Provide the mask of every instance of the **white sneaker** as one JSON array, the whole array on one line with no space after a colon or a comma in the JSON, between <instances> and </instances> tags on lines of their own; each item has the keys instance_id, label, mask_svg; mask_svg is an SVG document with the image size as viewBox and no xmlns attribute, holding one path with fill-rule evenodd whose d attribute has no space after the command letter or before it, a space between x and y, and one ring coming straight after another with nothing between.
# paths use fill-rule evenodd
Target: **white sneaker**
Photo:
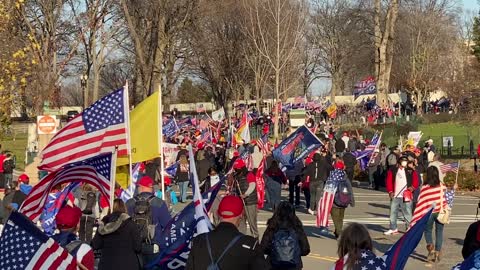
<instances>
[{"instance_id":1,"label":"white sneaker","mask_svg":"<svg viewBox=\"0 0 480 270\"><path fill-rule=\"evenodd\" d=\"M385 232L384 231L384 235L393 235L398 234L398 229L392 230L391 229L389 230Z\"/></svg>"},{"instance_id":2,"label":"white sneaker","mask_svg":"<svg viewBox=\"0 0 480 270\"><path fill-rule=\"evenodd\" d=\"M308 213L312 215L315 215L315 212L310 209L308 209Z\"/></svg>"}]
</instances>

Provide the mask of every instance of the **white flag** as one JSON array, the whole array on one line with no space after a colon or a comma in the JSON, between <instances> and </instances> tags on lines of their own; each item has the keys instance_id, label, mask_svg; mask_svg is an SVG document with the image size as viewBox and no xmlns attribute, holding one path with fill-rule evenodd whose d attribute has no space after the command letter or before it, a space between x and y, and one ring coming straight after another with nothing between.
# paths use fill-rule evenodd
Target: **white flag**
<instances>
[{"instance_id":1,"label":"white flag","mask_svg":"<svg viewBox=\"0 0 480 270\"><path fill-rule=\"evenodd\" d=\"M216 111L213 111L212 114L212 119L215 121L222 121L225 117L225 112L223 106L222 108Z\"/></svg>"}]
</instances>

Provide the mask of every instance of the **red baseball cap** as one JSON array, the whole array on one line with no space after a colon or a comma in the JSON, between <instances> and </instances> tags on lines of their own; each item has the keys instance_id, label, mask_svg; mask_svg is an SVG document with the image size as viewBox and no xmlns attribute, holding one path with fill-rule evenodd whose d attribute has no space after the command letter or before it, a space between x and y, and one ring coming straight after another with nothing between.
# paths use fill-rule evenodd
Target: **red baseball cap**
<instances>
[{"instance_id":1,"label":"red baseball cap","mask_svg":"<svg viewBox=\"0 0 480 270\"><path fill-rule=\"evenodd\" d=\"M217 212L222 218L231 218L240 216L243 212L244 206L241 198L237 196L229 195L223 198L220 203Z\"/></svg>"},{"instance_id":2,"label":"red baseball cap","mask_svg":"<svg viewBox=\"0 0 480 270\"><path fill-rule=\"evenodd\" d=\"M144 176L138 181L137 185L140 186L146 187L150 188L153 187L154 182L153 181L150 176Z\"/></svg>"},{"instance_id":3,"label":"red baseball cap","mask_svg":"<svg viewBox=\"0 0 480 270\"><path fill-rule=\"evenodd\" d=\"M60 209L55 218L57 226L60 229L68 229L76 227L78 224L82 215L82 211L77 207L76 206L72 207L68 205L66 205Z\"/></svg>"},{"instance_id":4,"label":"red baseball cap","mask_svg":"<svg viewBox=\"0 0 480 270\"><path fill-rule=\"evenodd\" d=\"M21 174L18 178L18 182L24 183L28 183L29 182L29 178L27 174L23 173L25 174Z\"/></svg>"},{"instance_id":5,"label":"red baseball cap","mask_svg":"<svg viewBox=\"0 0 480 270\"><path fill-rule=\"evenodd\" d=\"M334 168L337 169L343 170L345 169L345 165L343 161L339 160L340 161L336 161L334 165Z\"/></svg>"},{"instance_id":6,"label":"red baseball cap","mask_svg":"<svg viewBox=\"0 0 480 270\"><path fill-rule=\"evenodd\" d=\"M246 167L246 165L244 161L242 160L244 159L238 158L237 158L234 163L233 166L234 169L240 169Z\"/></svg>"}]
</instances>

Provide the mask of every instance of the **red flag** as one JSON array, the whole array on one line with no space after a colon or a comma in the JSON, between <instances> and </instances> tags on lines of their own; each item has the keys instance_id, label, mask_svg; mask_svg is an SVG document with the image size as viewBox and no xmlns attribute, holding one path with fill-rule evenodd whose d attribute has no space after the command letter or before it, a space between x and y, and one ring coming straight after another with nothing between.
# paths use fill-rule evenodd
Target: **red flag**
<instances>
[{"instance_id":1,"label":"red flag","mask_svg":"<svg viewBox=\"0 0 480 270\"><path fill-rule=\"evenodd\" d=\"M257 198L258 198L257 207L258 209L262 209L264 207L265 187L265 182L263 177L266 160L265 155L264 157L260 163L258 169L257 168L256 178Z\"/></svg>"}]
</instances>

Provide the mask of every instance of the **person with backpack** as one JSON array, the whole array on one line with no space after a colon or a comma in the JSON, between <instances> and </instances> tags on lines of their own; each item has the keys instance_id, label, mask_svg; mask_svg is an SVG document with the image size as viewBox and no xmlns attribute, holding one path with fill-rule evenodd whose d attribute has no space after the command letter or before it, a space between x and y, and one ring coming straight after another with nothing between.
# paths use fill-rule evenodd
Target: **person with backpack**
<instances>
[{"instance_id":1,"label":"person with backpack","mask_svg":"<svg viewBox=\"0 0 480 270\"><path fill-rule=\"evenodd\" d=\"M313 162L308 165L305 169L305 172L303 178L303 183L309 182L310 194L310 207L307 211L313 216L317 208L317 205L322 195L324 183L333 168L331 164L327 159L327 152L324 148L321 154L315 153L313 157Z\"/></svg>"},{"instance_id":2,"label":"person with backpack","mask_svg":"<svg viewBox=\"0 0 480 270\"><path fill-rule=\"evenodd\" d=\"M163 200L155 196L153 188L154 183L152 178L148 176L143 176L137 183L138 194L126 202L127 210L128 214L138 226L142 243L142 249L143 261L146 264L155 258L160 250L165 248L165 246L161 246L155 241L155 237L161 234L171 218L167 205Z\"/></svg>"},{"instance_id":3,"label":"person with backpack","mask_svg":"<svg viewBox=\"0 0 480 270\"><path fill-rule=\"evenodd\" d=\"M337 239L342 233L345 210L350 204L353 208L355 204L353 191L352 186L345 172L345 166L342 160L337 160L334 165L334 170L330 174L328 181L334 182L336 187L336 192L334 196L334 200L331 211L331 215L334 225L335 229L334 234Z\"/></svg>"},{"instance_id":4,"label":"person with backpack","mask_svg":"<svg viewBox=\"0 0 480 270\"><path fill-rule=\"evenodd\" d=\"M185 269L190 270L262 270L270 268L255 238L243 234L238 230L244 211L244 203L240 197L231 195L223 197L220 203L217 212L221 219L220 223L213 231L198 235L193 240L192 247L188 257Z\"/></svg>"},{"instance_id":5,"label":"person with backpack","mask_svg":"<svg viewBox=\"0 0 480 270\"><path fill-rule=\"evenodd\" d=\"M113 212L103 218L92 242L93 249L100 251L101 256L97 270L114 270L121 269L138 270L142 269L141 253L142 245L139 230L132 218L126 213L126 207L124 203L121 199L115 199L113 205Z\"/></svg>"},{"instance_id":6,"label":"person with backpack","mask_svg":"<svg viewBox=\"0 0 480 270\"><path fill-rule=\"evenodd\" d=\"M80 221L79 236L80 240L90 243L93 237L93 228L97 220L100 216L98 204L98 200L97 193L94 187L88 184L84 184L81 188L79 196L76 198L75 203L82 211L82 215Z\"/></svg>"},{"instance_id":7,"label":"person with backpack","mask_svg":"<svg viewBox=\"0 0 480 270\"><path fill-rule=\"evenodd\" d=\"M60 209L55 218L57 228L60 232L52 236L52 239L56 241L61 246L67 250L70 254L76 258L78 264L81 264L86 270L94 270L94 254L92 249L89 245L78 239L76 234L82 212L78 207L66 205Z\"/></svg>"},{"instance_id":8,"label":"person with backpack","mask_svg":"<svg viewBox=\"0 0 480 270\"><path fill-rule=\"evenodd\" d=\"M288 202L282 201L275 210L273 217L267 221L267 227L263 235L262 240L260 245L265 255L267 255L273 270L293 270L302 269L303 265L301 257L306 256L310 253L310 246L302 223L298 217L296 216L294 207Z\"/></svg>"}]
</instances>

